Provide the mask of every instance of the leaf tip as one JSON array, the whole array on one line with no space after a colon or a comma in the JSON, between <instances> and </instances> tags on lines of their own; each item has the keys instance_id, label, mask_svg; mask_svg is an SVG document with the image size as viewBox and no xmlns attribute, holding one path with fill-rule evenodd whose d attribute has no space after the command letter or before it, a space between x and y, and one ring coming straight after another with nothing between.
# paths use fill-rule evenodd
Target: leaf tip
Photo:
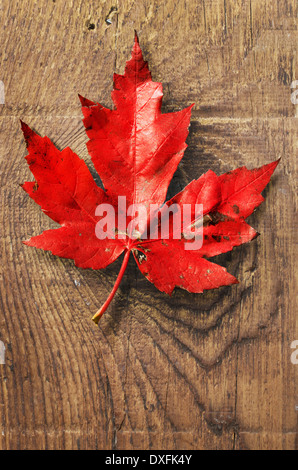
<instances>
[{"instance_id":1,"label":"leaf tip","mask_svg":"<svg viewBox=\"0 0 298 470\"><path fill-rule=\"evenodd\" d=\"M278 164L280 163L281 157L277 159L277 160L270 163L266 165L264 165L264 168L268 168L269 172L270 170L270 175L271 173L272 175L275 170Z\"/></svg>"},{"instance_id":2,"label":"leaf tip","mask_svg":"<svg viewBox=\"0 0 298 470\"><path fill-rule=\"evenodd\" d=\"M22 130L25 135L25 132L29 132L27 131L30 130L29 126L23 121L20 119L21 127Z\"/></svg>"},{"instance_id":3,"label":"leaf tip","mask_svg":"<svg viewBox=\"0 0 298 470\"><path fill-rule=\"evenodd\" d=\"M273 168L273 172L277 166L280 162L281 161L281 157L280 157L275 161L271 163L271 164Z\"/></svg>"},{"instance_id":4,"label":"leaf tip","mask_svg":"<svg viewBox=\"0 0 298 470\"><path fill-rule=\"evenodd\" d=\"M88 108L92 106L96 105L96 103L86 98L79 94L78 95L78 96L80 100L82 107L88 107Z\"/></svg>"},{"instance_id":5,"label":"leaf tip","mask_svg":"<svg viewBox=\"0 0 298 470\"><path fill-rule=\"evenodd\" d=\"M29 139L35 134L34 132L24 121L20 120L21 125L21 129L23 133L25 139L28 144Z\"/></svg>"}]
</instances>

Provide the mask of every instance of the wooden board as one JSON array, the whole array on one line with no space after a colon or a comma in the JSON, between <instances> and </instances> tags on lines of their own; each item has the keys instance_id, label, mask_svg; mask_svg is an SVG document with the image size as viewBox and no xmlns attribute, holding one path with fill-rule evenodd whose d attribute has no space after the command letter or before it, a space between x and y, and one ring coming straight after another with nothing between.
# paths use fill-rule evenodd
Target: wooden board
<instances>
[{"instance_id":1,"label":"wooden board","mask_svg":"<svg viewBox=\"0 0 298 470\"><path fill-rule=\"evenodd\" d=\"M291 362L291 343L298 339L295 265L297 224L295 217L296 202L297 106L291 102L291 83L297 78L297 9L295 0L178 0L34 1L3 0L0 4L0 72L5 91L5 105L0 105L1 253L0 280L0 339L6 348L5 364L0 366L0 449L293 449L298 447L298 413L297 366ZM21 241L54 225L17 185L32 177L24 159L26 151L18 120L22 119L43 135L47 134L60 148L69 146L90 164L77 93L111 107L112 72L122 73L133 43L135 28L154 80L164 82L164 112L177 110L195 102L185 156L170 186L171 195L209 168L219 173L244 165L252 168L282 157L281 162L266 193L266 201L248 220L262 234L257 240L216 259L240 280L241 284L198 295L177 289L171 298L162 294L142 276L132 260L114 301L97 328L90 319L111 290L120 266L118 261L103 271L80 270L71 262L24 246Z\"/></svg>"}]
</instances>

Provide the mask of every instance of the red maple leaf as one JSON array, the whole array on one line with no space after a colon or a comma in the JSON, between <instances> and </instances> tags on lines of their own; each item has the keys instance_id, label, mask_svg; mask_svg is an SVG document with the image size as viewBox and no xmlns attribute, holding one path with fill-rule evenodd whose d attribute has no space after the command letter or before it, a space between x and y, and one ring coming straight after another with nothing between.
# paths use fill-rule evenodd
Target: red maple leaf
<instances>
[{"instance_id":1,"label":"red maple leaf","mask_svg":"<svg viewBox=\"0 0 298 470\"><path fill-rule=\"evenodd\" d=\"M112 96L115 108L111 110L80 96L88 140L87 147L105 190L98 187L85 163L69 147L60 152L47 137L40 137L23 122L22 128L29 152L26 158L36 181L23 183L22 187L49 217L61 225L59 229L47 230L23 243L27 245L51 251L54 255L73 259L77 267L101 269L112 263L124 252L123 263L111 294L92 319L97 323L113 298L125 271L129 257L132 252L142 273L160 290L170 294L177 285L193 293L239 282L224 268L205 259L225 252L256 237L258 233L244 221L263 200L261 193L269 181L278 161L265 165L258 169L250 170L243 167L218 177L211 169L197 180L193 180L183 191L164 204L169 184L185 150L192 106L178 112L161 114L162 85L152 81L147 64L143 59L138 40L136 35L131 59L127 62L124 75L114 74L114 89ZM169 237L163 237L161 230L162 212L175 204L176 208L191 206L191 225L187 228L191 232L197 222L194 204L202 204L203 236L202 246L195 250L186 250L186 244L191 242L184 233L180 237L174 236L173 228L169 228ZM104 203L116 209L117 221L114 233L108 231L105 239L98 238L95 228L102 217L95 214L96 208ZM119 196L126 198L126 203L139 213L137 237L128 226L134 212L120 228ZM157 237L148 240L144 235L153 219L157 222ZM154 213L149 211L152 204L162 209ZM171 212L168 219L173 222L174 216ZM137 210L141 206L146 209L142 213Z\"/></svg>"}]
</instances>

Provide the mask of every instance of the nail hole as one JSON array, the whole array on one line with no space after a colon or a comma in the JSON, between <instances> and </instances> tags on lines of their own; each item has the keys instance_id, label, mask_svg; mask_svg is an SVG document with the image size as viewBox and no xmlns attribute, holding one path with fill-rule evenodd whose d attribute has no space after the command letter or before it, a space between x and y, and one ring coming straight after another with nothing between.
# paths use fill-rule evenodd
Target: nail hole
<instances>
[{"instance_id":1,"label":"nail hole","mask_svg":"<svg viewBox=\"0 0 298 470\"><path fill-rule=\"evenodd\" d=\"M112 6L110 10L105 19L105 22L108 26L112 24L112 20L113 16L118 12L117 7Z\"/></svg>"}]
</instances>

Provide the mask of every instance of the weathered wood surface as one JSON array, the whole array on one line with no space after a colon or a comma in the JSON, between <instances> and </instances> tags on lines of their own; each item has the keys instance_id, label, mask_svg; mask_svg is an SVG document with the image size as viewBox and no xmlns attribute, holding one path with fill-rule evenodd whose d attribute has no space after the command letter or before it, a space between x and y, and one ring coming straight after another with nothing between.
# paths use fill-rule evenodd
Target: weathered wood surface
<instances>
[{"instance_id":1,"label":"weathered wood surface","mask_svg":"<svg viewBox=\"0 0 298 470\"><path fill-rule=\"evenodd\" d=\"M1 193L0 339L6 347L6 365L0 365L0 449L293 449L298 446L298 415L297 366L291 363L291 343L298 338L295 295L295 178L297 126L297 107L291 101L291 82L297 78L297 41L296 0L181 0L33 1L3 0L0 4L1 78L5 87L5 105L0 105L1 119L0 163ZM17 119L21 118L43 135L47 134L61 148L69 146L89 162L77 93L111 106L112 71L121 73L130 54L134 28L138 31L141 45L155 80L164 83L164 112L177 110L195 101L187 150L169 190L173 193L209 168L219 173L244 165L252 168L283 157L266 194L266 201L250 218L250 223L262 234L257 240L217 259L242 282L238 285L195 296L178 289L170 299L148 283L131 260L119 292L98 328L89 319L109 294L119 269L119 262L100 272L77 269L73 263L24 246L21 241L54 225L17 185L31 178L25 159L26 151ZM113 6L116 10L110 15L111 25L104 22Z\"/></svg>"}]
</instances>

